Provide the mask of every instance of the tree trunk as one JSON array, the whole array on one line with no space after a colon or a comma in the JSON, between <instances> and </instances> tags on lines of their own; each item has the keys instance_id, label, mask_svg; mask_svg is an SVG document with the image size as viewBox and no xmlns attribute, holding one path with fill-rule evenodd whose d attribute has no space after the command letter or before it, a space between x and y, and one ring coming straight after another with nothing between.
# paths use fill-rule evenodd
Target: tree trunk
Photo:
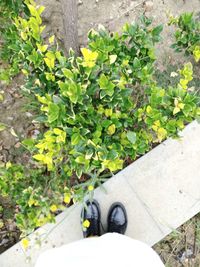
<instances>
[{"instance_id":1,"label":"tree trunk","mask_svg":"<svg viewBox=\"0 0 200 267\"><path fill-rule=\"evenodd\" d=\"M72 48L75 52L77 54L79 49L78 40L78 26L77 28L78 20L78 11L77 0L61 0L61 2L63 13L63 21L65 33L65 37L64 35L63 37L66 53L67 55L68 53L70 48Z\"/></svg>"}]
</instances>

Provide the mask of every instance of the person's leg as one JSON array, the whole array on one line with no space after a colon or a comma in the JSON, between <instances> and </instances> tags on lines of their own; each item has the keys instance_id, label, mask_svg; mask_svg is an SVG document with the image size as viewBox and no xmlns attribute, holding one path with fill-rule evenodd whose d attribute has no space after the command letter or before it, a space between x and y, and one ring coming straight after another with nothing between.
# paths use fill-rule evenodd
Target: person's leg
<instances>
[{"instance_id":1,"label":"person's leg","mask_svg":"<svg viewBox=\"0 0 200 267\"><path fill-rule=\"evenodd\" d=\"M124 235L127 225L127 215L124 206L120 203L114 203L111 207L108 216L108 230L110 233L105 234L100 237L92 238L85 238L81 240L47 251L40 256L35 267L68 267L66 266L75 267L81 266L84 267L101 267L106 264L106 266L125 267L130 267L134 266L141 267L164 267L164 266L159 257L153 250L153 249L142 242L133 239ZM84 237L99 236L100 234L100 212L98 204L96 201L87 201L85 207L83 207L81 214L81 224L88 220L90 224L88 228L86 227L83 233Z\"/></svg>"}]
</instances>

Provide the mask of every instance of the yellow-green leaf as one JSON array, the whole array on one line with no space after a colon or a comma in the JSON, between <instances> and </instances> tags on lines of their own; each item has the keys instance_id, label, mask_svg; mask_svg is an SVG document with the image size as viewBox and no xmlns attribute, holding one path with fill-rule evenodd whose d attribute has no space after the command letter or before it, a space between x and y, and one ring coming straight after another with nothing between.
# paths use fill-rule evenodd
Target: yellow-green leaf
<instances>
[{"instance_id":1,"label":"yellow-green leaf","mask_svg":"<svg viewBox=\"0 0 200 267\"><path fill-rule=\"evenodd\" d=\"M173 115L174 115L180 112L180 108L179 107L175 107L173 111Z\"/></svg>"},{"instance_id":2,"label":"yellow-green leaf","mask_svg":"<svg viewBox=\"0 0 200 267\"><path fill-rule=\"evenodd\" d=\"M200 46L195 46L195 49L193 51L194 58L197 63L200 59Z\"/></svg>"},{"instance_id":3,"label":"yellow-green leaf","mask_svg":"<svg viewBox=\"0 0 200 267\"><path fill-rule=\"evenodd\" d=\"M54 43L55 37L53 34L49 39L49 43L51 44Z\"/></svg>"},{"instance_id":4,"label":"yellow-green leaf","mask_svg":"<svg viewBox=\"0 0 200 267\"><path fill-rule=\"evenodd\" d=\"M112 116L112 112L113 114L112 109L105 109L105 113L106 117Z\"/></svg>"},{"instance_id":5,"label":"yellow-green leaf","mask_svg":"<svg viewBox=\"0 0 200 267\"><path fill-rule=\"evenodd\" d=\"M0 123L0 132L6 129L6 126L4 124Z\"/></svg>"},{"instance_id":6,"label":"yellow-green leaf","mask_svg":"<svg viewBox=\"0 0 200 267\"><path fill-rule=\"evenodd\" d=\"M72 79L73 78L73 74L72 71L66 68L62 68L62 71L66 78Z\"/></svg>"},{"instance_id":7,"label":"yellow-green leaf","mask_svg":"<svg viewBox=\"0 0 200 267\"><path fill-rule=\"evenodd\" d=\"M83 66L91 68L95 66L95 63L97 59L98 55L98 53L97 52L93 52L90 50L86 48L81 48L81 51L83 55L84 59Z\"/></svg>"},{"instance_id":8,"label":"yellow-green leaf","mask_svg":"<svg viewBox=\"0 0 200 267\"><path fill-rule=\"evenodd\" d=\"M167 135L167 131L163 128L159 128L157 132L157 135L160 142L165 139Z\"/></svg>"},{"instance_id":9,"label":"yellow-green leaf","mask_svg":"<svg viewBox=\"0 0 200 267\"><path fill-rule=\"evenodd\" d=\"M107 131L109 135L113 135L115 133L116 129L116 128L115 124L113 124L109 126Z\"/></svg>"},{"instance_id":10,"label":"yellow-green leaf","mask_svg":"<svg viewBox=\"0 0 200 267\"><path fill-rule=\"evenodd\" d=\"M152 112L152 110L151 106L147 106L146 111L148 114Z\"/></svg>"},{"instance_id":11,"label":"yellow-green leaf","mask_svg":"<svg viewBox=\"0 0 200 267\"><path fill-rule=\"evenodd\" d=\"M26 38L28 38L26 33L25 32L21 32L20 34L22 39L25 41L28 39Z\"/></svg>"},{"instance_id":12,"label":"yellow-green leaf","mask_svg":"<svg viewBox=\"0 0 200 267\"><path fill-rule=\"evenodd\" d=\"M48 45L42 45L38 43L36 44L39 51L43 53L46 52L46 51L48 47Z\"/></svg>"}]
</instances>

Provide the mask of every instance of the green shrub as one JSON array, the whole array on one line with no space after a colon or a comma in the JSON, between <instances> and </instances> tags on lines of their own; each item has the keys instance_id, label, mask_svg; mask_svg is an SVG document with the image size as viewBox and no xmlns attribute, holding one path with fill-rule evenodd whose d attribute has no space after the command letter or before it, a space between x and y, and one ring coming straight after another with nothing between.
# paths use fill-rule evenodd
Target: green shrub
<instances>
[{"instance_id":1,"label":"green shrub","mask_svg":"<svg viewBox=\"0 0 200 267\"><path fill-rule=\"evenodd\" d=\"M140 23L123 26L122 34L114 33L109 33L102 27L98 32L91 30L89 34L88 48L81 48L81 56L75 56L72 50L67 58L58 50L53 35L47 45L40 35L44 29L40 15L45 8L27 4L31 15L27 18L19 17L15 19L15 26L19 33L20 38L17 44L19 50L18 57L19 62L27 81L26 88L31 95L35 95L37 103L40 107L41 113L37 120L47 129L37 141L24 140L23 145L28 147L35 160L35 165L26 167L9 164L6 168L1 168L0 189L5 195L9 195L19 207L17 218L18 225L24 234L52 219L57 209L62 210L63 202L67 203L72 199L76 201L81 201L86 193L92 193L94 187L100 183L102 178L110 176L126 166L126 162L130 162L149 151L156 143L160 143L168 137L178 137L178 132L183 129L186 124L190 122L200 114L198 106L199 100L196 95L187 90L189 83L192 79L192 65L188 62L180 72L180 83L174 88L159 88L153 78L155 57L154 46L160 39L161 25L153 28L149 19L143 17Z\"/></svg>"},{"instance_id":2,"label":"green shrub","mask_svg":"<svg viewBox=\"0 0 200 267\"><path fill-rule=\"evenodd\" d=\"M172 24L176 25L177 29L175 33L175 37L176 41L172 46L175 50L175 51L179 52L184 51L186 55L193 55L196 62L199 62L200 58L200 20L198 16L196 16L192 13L183 13L177 18L171 18L170 24Z\"/></svg>"},{"instance_id":3,"label":"green shrub","mask_svg":"<svg viewBox=\"0 0 200 267\"><path fill-rule=\"evenodd\" d=\"M7 82L9 82L11 78L20 72L18 54L20 51L18 44L19 38L18 32L12 20L21 14L29 14L27 7L25 3L28 3L28 1L18 0L0 0L0 15L1 13L0 22L0 36L1 40L0 51L0 60L2 61L3 65L0 70L0 80Z\"/></svg>"}]
</instances>

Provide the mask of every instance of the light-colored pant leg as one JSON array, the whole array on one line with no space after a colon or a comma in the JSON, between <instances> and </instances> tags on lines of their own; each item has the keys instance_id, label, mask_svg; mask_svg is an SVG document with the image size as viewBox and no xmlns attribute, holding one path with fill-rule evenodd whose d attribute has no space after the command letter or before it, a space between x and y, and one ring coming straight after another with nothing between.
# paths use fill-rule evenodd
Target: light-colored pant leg
<instances>
[{"instance_id":1,"label":"light-colored pant leg","mask_svg":"<svg viewBox=\"0 0 200 267\"><path fill-rule=\"evenodd\" d=\"M159 257L154 250L145 244L137 240L135 240L126 236L114 233L110 233L104 235L100 237L89 238L74 242L63 246L59 248L55 248L42 253L38 260L35 267L93 267L111 266L116 267L164 267L164 266Z\"/></svg>"}]
</instances>

